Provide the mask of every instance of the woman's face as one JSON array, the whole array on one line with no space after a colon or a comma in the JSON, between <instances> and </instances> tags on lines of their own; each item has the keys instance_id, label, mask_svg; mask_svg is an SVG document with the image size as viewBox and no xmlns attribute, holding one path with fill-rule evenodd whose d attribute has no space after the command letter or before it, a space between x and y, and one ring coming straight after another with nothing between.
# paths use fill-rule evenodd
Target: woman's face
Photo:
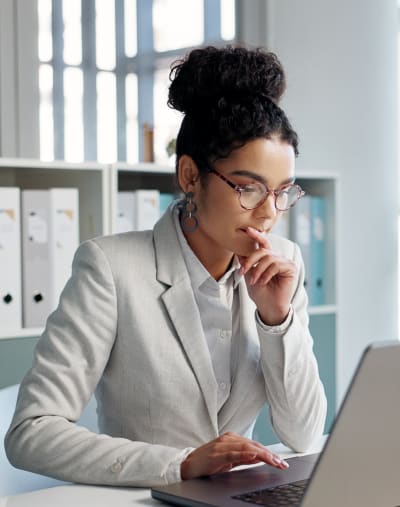
<instances>
[{"instance_id":1,"label":"woman's face","mask_svg":"<svg viewBox=\"0 0 400 507\"><path fill-rule=\"evenodd\" d=\"M274 194L270 193L264 203L259 207L253 210L247 210L242 208L239 201L239 194L224 181L215 174L211 173L205 178L203 185L199 179L195 184L194 193L194 199L198 207L197 215L199 226L195 232L186 235L194 235L192 239L204 252L206 249L224 251L228 254L234 253L247 257L255 248L254 241L250 239L244 230L249 226L264 232L269 233L281 212L276 211ZM295 154L291 145L276 138L268 139L258 138L233 151L228 158L220 160L214 163L213 167L220 173L233 183L241 185L262 181L269 190L281 188L294 180Z\"/></svg>"}]
</instances>

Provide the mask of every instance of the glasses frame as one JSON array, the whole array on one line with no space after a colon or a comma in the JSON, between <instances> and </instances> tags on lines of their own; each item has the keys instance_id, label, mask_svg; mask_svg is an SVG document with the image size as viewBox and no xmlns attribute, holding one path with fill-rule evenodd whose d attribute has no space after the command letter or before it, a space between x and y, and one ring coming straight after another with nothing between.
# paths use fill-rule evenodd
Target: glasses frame
<instances>
[{"instance_id":1,"label":"glasses frame","mask_svg":"<svg viewBox=\"0 0 400 507\"><path fill-rule=\"evenodd\" d=\"M243 187L247 185L240 185L233 182L228 179L222 174L213 167L209 165L208 169L210 173L217 175L220 179L226 183L234 190L238 193L238 198L240 206L244 209L248 211L256 209L263 205L271 193L274 195L274 205L276 210L282 212L287 211L291 208L295 206L299 199L304 196L306 192L297 184L291 183L282 188L278 190L274 189L269 189L266 185L261 182L257 182L264 187L266 191L264 198L254 207L249 208L243 205L240 198L243 191ZM277 200L279 193L289 187L293 187L297 189L297 200L287 208L283 209L278 208L277 204Z\"/></svg>"}]
</instances>

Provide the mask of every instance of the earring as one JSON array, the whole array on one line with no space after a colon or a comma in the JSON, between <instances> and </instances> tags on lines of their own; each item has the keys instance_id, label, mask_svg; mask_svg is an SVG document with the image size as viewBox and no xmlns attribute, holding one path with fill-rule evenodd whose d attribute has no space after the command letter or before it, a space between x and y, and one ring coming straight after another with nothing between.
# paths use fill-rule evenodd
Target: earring
<instances>
[{"instance_id":1,"label":"earring","mask_svg":"<svg viewBox=\"0 0 400 507\"><path fill-rule=\"evenodd\" d=\"M198 227L198 221L196 215L197 210L197 206L193 200L194 195L193 192L188 192L185 194L185 198L182 204L181 214L180 218L181 226L185 232L194 232Z\"/></svg>"}]
</instances>

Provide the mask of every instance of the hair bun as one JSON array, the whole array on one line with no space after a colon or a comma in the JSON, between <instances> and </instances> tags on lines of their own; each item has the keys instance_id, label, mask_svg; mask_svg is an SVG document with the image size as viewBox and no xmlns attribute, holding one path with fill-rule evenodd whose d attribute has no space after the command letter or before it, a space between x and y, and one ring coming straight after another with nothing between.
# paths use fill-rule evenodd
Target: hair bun
<instances>
[{"instance_id":1,"label":"hair bun","mask_svg":"<svg viewBox=\"0 0 400 507\"><path fill-rule=\"evenodd\" d=\"M168 105L173 108L186 114L192 114L215 108L226 107L227 104L240 104L247 103L253 99L269 99L276 103L279 101L285 89L286 83L283 67L275 54L261 49L248 50L242 47L229 47L219 48L210 46L205 48L192 50L187 56L173 65L170 74L171 84L169 90Z\"/></svg>"}]
</instances>

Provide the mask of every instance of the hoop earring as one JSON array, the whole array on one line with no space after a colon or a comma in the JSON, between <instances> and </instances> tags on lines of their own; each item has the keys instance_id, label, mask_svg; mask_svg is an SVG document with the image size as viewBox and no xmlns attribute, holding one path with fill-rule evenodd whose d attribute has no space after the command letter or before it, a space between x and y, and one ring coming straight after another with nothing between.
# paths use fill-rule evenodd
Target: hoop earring
<instances>
[{"instance_id":1,"label":"hoop earring","mask_svg":"<svg viewBox=\"0 0 400 507\"><path fill-rule=\"evenodd\" d=\"M182 204L181 215L180 220L182 228L185 232L194 232L198 227L198 220L196 216L197 206L193 200L194 195L193 192L187 192L185 195L185 199Z\"/></svg>"}]
</instances>

